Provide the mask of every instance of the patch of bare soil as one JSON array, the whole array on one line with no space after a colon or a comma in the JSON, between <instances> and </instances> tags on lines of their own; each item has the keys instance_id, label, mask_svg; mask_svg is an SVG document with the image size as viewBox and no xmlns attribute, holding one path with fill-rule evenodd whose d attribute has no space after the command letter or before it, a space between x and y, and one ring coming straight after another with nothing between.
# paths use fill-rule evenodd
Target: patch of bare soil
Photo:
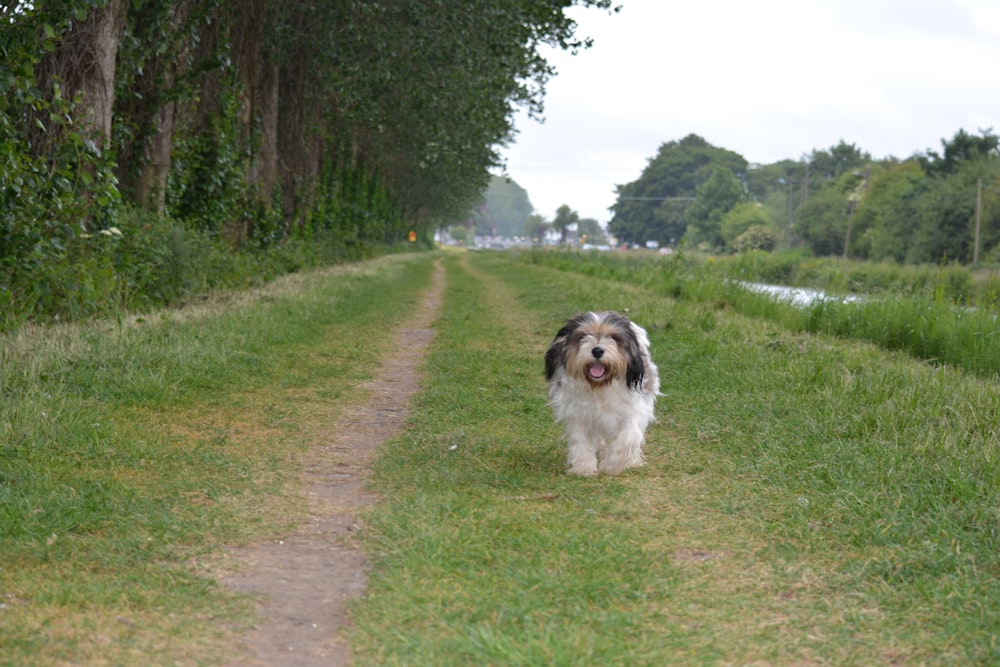
<instances>
[{"instance_id":1,"label":"patch of bare soil","mask_svg":"<svg viewBox=\"0 0 1000 667\"><path fill-rule=\"evenodd\" d=\"M363 403L349 407L334 428L330 442L309 453L304 481L310 504L308 519L292 534L279 541L248 546L229 554L238 563L238 574L223 577L222 583L237 591L261 597L260 612L265 621L243 639L249 653L229 663L230 667L299 667L349 665L350 651L339 635L347 622L346 601L362 594L366 581L366 560L351 534L359 528L361 512L378 498L365 488L371 462L380 444L393 437L403 428L411 399L419 389L421 360L434 335L433 325L441 308L444 281L443 268L438 264L432 286L414 317L394 332L393 354L382 362Z\"/></svg>"}]
</instances>

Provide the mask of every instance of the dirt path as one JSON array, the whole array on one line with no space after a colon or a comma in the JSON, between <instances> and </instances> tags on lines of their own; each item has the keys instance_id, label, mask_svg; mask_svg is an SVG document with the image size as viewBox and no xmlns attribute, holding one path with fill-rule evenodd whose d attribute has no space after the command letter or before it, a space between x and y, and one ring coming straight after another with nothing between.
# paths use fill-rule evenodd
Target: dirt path
<instances>
[{"instance_id":1,"label":"dirt path","mask_svg":"<svg viewBox=\"0 0 1000 667\"><path fill-rule=\"evenodd\" d=\"M234 551L231 555L241 566L239 574L224 578L221 582L235 590L262 596L260 611L265 621L243 639L253 657L241 657L229 663L230 667L299 667L347 665L350 661L349 649L339 635L347 619L346 602L362 593L366 582L366 558L350 535L359 528L360 513L377 499L365 486L369 467L379 445L402 430L411 399L419 389L421 360L435 333L432 327L440 311L444 286L444 270L438 263L432 284L416 314L393 333L395 354L385 359L368 387L367 400L347 409L337 424L329 443L308 454L304 484L311 504L307 521L293 534L280 541L254 545Z\"/></svg>"}]
</instances>

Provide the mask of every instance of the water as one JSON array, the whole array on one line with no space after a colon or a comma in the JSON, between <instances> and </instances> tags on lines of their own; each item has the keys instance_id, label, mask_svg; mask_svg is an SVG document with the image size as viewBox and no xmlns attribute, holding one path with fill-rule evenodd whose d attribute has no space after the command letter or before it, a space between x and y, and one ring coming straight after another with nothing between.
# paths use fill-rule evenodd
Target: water
<instances>
[{"instance_id":1,"label":"water","mask_svg":"<svg viewBox=\"0 0 1000 667\"><path fill-rule=\"evenodd\" d=\"M792 305L804 307L820 301L835 300L843 303L858 302L862 299L855 295L833 296L826 295L823 291L809 288L791 287L761 283L739 282L737 284L747 290L771 296L778 300L787 302Z\"/></svg>"}]
</instances>

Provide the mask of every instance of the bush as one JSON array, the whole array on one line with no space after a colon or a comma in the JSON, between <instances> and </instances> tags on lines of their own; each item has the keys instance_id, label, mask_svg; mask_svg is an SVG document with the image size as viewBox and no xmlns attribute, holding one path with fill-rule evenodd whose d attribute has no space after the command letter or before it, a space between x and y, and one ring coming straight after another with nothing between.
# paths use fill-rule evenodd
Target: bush
<instances>
[{"instance_id":1,"label":"bush","mask_svg":"<svg viewBox=\"0 0 1000 667\"><path fill-rule=\"evenodd\" d=\"M773 230L765 226L759 225L753 225L737 237L731 244L733 249L737 252L744 252L752 250L765 251L770 251L776 246L777 238Z\"/></svg>"}]
</instances>

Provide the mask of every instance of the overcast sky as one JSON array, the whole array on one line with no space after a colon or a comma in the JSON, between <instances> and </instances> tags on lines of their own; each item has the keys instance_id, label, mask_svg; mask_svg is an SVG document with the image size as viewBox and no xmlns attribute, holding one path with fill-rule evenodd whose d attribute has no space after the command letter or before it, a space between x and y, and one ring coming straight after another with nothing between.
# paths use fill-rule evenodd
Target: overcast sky
<instances>
[{"instance_id":1,"label":"overcast sky","mask_svg":"<svg viewBox=\"0 0 1000 667\"><path fill-rule=\"evenodd\" d=\"M784 159L799 159L816 149L827 149L843 140L879 158L940 149L941 138L950 138L959 130L1000 129L1000 0L619 0L623 10L613 16L599 10L570 9L579 26L578 35L593 37L595 46L576 55L547 51L559 73L548 84L543 125L520 115L516 143L505 149L509 176L526 189L536 211L549 220L561 204L606 224L617 185L634 181L661 144L696 132L712 144L739 153L751 163L767 164Z\"/></svg>"}]
</instances>

